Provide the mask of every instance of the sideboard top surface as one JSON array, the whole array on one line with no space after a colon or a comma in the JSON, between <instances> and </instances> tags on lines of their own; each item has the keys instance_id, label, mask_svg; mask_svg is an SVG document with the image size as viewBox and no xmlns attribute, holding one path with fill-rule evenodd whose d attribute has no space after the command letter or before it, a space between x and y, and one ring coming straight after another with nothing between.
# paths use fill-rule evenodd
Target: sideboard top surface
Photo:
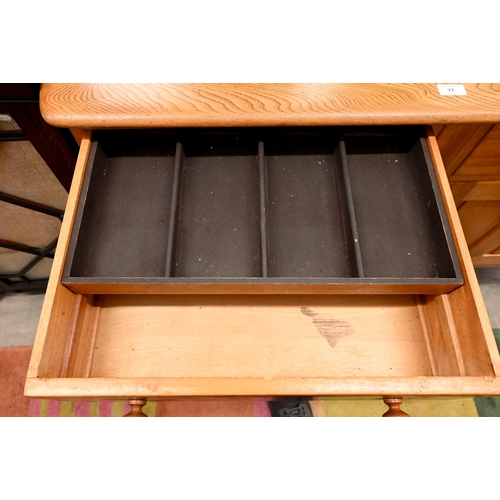
<instances>
[{"instance_id":1,"label":"sideboard top surface","mask_svg":"<svg viewBox=\"0 0 500 500\"><path fill-rule=\"evenodd\" d=\"M47 83L41 86L40 103L43 118L52 126L88 129L123 128L244 126L355 125L442 124L451 123L500 123L500 83L463 84L468 95L441 96L436 84L254 84L58 84Z\"/></svg>"}]
</instances>

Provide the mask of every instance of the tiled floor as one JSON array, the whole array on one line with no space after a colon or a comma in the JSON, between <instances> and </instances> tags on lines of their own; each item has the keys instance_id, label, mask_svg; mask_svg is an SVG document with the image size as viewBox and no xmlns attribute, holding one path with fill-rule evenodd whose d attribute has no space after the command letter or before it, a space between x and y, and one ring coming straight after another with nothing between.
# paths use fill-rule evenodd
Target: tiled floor
<instances>
[{"instance_id":1,"label":"tiled floor","mask_svg":"<svg viewBox=\"0 0 500 500\"><path fill-rule=\"evenodd\" d=\"M33 344L39 317L41 312L44 295L40 293L2 293L0 297L0 347L23 346L29 346ZM476 272L491 323L493 328L500 328L500 267L496 268L477 268Z\"/></svg>"},{"instance_id":2,"label":"tiled floor","mask_svg":"<svg viewBox=\"0 0 500 500\"><path fill-rule=\"evenodd\" d=\"M44 298L44 293L22 292L17 293L4 293L0 294L0 347L25 346L29 346L33 345L34 340Z\"/></svg>"},{"instance_id":3,"label":"tiled floor","mask_svg":"<svg viewBox=\"0 0 500 500\"><path fill-rule=\"evenodd\" d=\"M476 272L485 304L488 312L492 328L500 328L500 267L493 268L477 268Z\"/></svg>"}]
</instances>

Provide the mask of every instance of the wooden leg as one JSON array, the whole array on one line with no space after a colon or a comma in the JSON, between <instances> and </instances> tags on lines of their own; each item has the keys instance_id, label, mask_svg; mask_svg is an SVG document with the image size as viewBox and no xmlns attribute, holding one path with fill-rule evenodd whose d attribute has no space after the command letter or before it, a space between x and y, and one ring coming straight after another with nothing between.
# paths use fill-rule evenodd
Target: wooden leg
<instances>
[{"instance_id":1,"label":"wooden leg","mask_svg":"<svg viewBox=\"0 0 500 500\"><path fill-rule=\"evenodd\" d=\"M131 409L131 411L125 415L123 416L126 417L147 417L147 415L142 411L142 407L146 405L147 403L147 399L143 398L133 398L128 400L128 404L130 405Z\"/></svg>"},{"instance_id":2,"label":"wooden leg","mask_svg":"<svg viewBox=\"0 0 500 500\"><path fill-rule=\"evenodd\" d=\"M384 396L383 400L385 404L389 406L389 410L383 414L383 417L408 417L410 416L399 408L402 403L404 399L400 396Z\"/></svg>"}]
</instances>

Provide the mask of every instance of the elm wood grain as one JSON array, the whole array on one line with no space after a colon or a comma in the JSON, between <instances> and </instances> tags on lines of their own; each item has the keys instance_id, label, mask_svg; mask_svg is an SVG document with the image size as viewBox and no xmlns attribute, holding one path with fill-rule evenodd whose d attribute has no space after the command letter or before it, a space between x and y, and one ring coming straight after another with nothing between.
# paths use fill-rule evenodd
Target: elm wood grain
<instances>
[{"instance_id":1,"label":"elm wood grain","mask_svg":"<svg viewBox=\"0 0 500 500\"><path fill-rule=\"evenodd\" d=\"M174 378L154 377L118 378L114 377L98 378L27 378L24 394L29 397L65 399L83 398L106 399L129 399L130 395L140 393L141 397L152 401L176 398L221 397L242 397L305 396L320 398L340 396L373 397L391 393L417 397L430 396L448 397L457 396L498 396L500 392L500 378L495 376L471 377L421 377L318 377L314 378L298 377L276 377L270 380L260 377Z\"/></svg>"},{"instance_id":2,"label":"elm wood grain","mask_svg":"<svg viewBox=\"0 0 500 500\"><path fill-rule=\"evenodd\" d=\"M470 251L473 261L475 257L480 257L486 254L499 254L500 238L500 224L494 228L483 236L480 240L470 247Z\"/></svg>"},{"instance_id":3,"label":"elm wood grain","mask_svg":"<svg viewBox=\"0 0 500 500\"><path fill-rule=\"evenodd\" d=\"M450 178L451 181L465 180L468 178L472 180L500 180L500 124L494 124L491 128L474 149L458 167Z\"/></svg>"},{"instance_id":4,"label":"elm wood grain","mask_svg":"<svg viewBox=\"0 0 500 500\"><path fill-rule=\"evenodd\" d=\"M389 406L389 410L381 416L386 417L409 417L409 415L405 412L400 409L400 406L403 402L403 398L400 396L384 396L383 399L384 403Z\"/></svg>"},{"instance_id":5,"label":"elm wood grain","mask_svg":"<svg viewBox=\"0 0 500 500\"><path fill-rule=\"evenodd\" d=\"M473 189L476 184L476 181L469 182L454 182L450 183L450 185L454 199L457 209L459 209L463 203L464 197Z\"/></svg>"},{"instance_id":6,"label":"elm wood grain","mask_svg":"<svg viewBox=\"0 0 500 500\"><path fill-rule=\"evenodd\" d=\"M440 96L436 84L43 84L40 93L40 104L43 117L50 124L61 127L100 128L130 128L216 126L349 125L426 124L500 122L500 84L465 84L467 96L454 97Z\"/></svg>"},{"instance_id":7,"label":"elm wood grain","mask_svg":"<svg viewBox=\"0 0 500 500\"><path fill-rule=\"evenodd\" d=\"M485 266L483 267L499 266L500 264L500 256L498 251L494 253L496 254L483 254L482 256L478 257L474 257L473 261L475 266L480 267Z\"/></svg>"},{"instance_id":8,"label":"elm wood grain","mask_svg":"<svg viewBox=\"0 0 500 500\"><path fill-rule=\"evenodd\" d=\"M128 403L131 408L130 412L124 415L124 417L147 417L147 416L142 410L142 409L147 403L147 399L136 398L132 398L128 400Z\"/></svg>"},{"instance_id":9,"label":"elm wood grain","mask_svg":"<svg viewBox=\"0 0 500 500\"><path fill-rule=\"evenodd\" d=\"M496 375L500 375L500 358L487 313L468 249L458 212L455 206L451 190L435 136L429 133L428 140L429 149L436 171L437 178L444 201L445 207L455 243L464 279L464 285L458 289L448 294L451 309L453 312L455 324L460 334L460 345L467 364L466 368L468 375L477 375L483 370L485 365L490 365Z\"/></svg>"},{"instance_id":10,"label":"elm wood grain","mask_svg":"<svg viewBox=\"0 0 500 500\"><path fill-rule=\"evenodd\" d=\"M493 201L500 200L500 181L478 181L472 184L472 188L462 197L463 201Z\"/></svg>"},{"instance_id":11,"label":"elm wood grain","mask_svg":"<svg viewBox=\"0 0 500 500\"><path fill-rule=\"evenodd\" d=\"M57 247L41 314L28 371L28 377L47 376L59 376L61 368L65 363L64 359L69 353L66 346L66 339L68 331L72 331L77 318L81 299L75 294L61 284L62 272L79 196L85 168L90 150L90 133L85 133L75 170L75 176L69 195L65 214L62 223Z\"/></svg>"},{"instance_id":12,"label":"elm wood grain","mask_svg":"<svg viewBox=\"0 0 500 500\"><path fill-rule=\"evenodd\" d=\"M469 246L472 247L491 231L500 225L500 200L498 201L472 201L462 204L458 211L466 240Z\"/></svg>"},{"instance_id":13,"label":"elm wood grain","mask_svg":"<svg viewBox=\"0 0 500 500\"><path fill-rule=\"evenodd\" d=\"M446 170L448 176L451 176L482 141L493 126L490 124L451 124L443 126L437 138L441 154Z\"/></svg>"}]
</instances>

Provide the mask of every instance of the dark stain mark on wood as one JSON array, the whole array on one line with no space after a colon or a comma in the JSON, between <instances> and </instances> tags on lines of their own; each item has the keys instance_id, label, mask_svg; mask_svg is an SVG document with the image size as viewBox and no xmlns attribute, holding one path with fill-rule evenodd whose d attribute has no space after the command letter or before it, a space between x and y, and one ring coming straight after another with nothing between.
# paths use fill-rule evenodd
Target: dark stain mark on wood
<instances>
[{"instance_id":1,"label":"dark stain mark on wood","mask_svg":"<svg viewBox=\"0 0 500 500\"><path fill-rule=\"evenodd\" d=\"M314 326L316 327L318 331L327 341L329 345L333 348L341 337L353 334L350 324L344 321L335 319L330 315L327 314L317 313L306 307L301 307L302 314L312 318Z\"/></svg>"}]
</instances>

